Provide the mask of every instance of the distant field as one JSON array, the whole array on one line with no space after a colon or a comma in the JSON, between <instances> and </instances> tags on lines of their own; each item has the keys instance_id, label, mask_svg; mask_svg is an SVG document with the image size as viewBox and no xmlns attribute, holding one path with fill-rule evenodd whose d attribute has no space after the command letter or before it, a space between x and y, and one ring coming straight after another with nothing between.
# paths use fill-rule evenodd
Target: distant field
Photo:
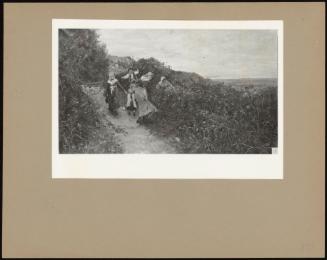
<instances>
[{"instance_id":1,"label":"distant field","mask_svg":"<svg viewBox=\"0 0 327 260\"><path fill-rule=\"evenodd\" d=\"M224 83L225 85L240 86L269 86L274 87L272 86L277 86L278 81L277 78L242 78L240 79L215 79L213 80L220 83Z\"/></svg>"},{"instance_id":2,"label":"distant field","mask_svg":"<svg viewBox=\"0 0 327 260\"><path fill-rule=\"evenodd\" d=\"M245 90L253 93L256 92L256 93L261 91L267 88L273 87L277 87L278 83L278 79L276 78L243 78L239 79L213 79L213 81L220 84L224 84L224 85L232 88L239 91L243 91Z\"/></svg>"},{"instance_id":3,"label":"distant field","mask_svg":"<svg viewBox=\"0 0 327 260\"><path fill-rule=\"evenodd\" d=\"M219 82L224 82L225 84L242 85L271 85L269 86L277 85L277 78L241 78L239 79L213 79L214 81Z\"/></svg>"}]
</instances>

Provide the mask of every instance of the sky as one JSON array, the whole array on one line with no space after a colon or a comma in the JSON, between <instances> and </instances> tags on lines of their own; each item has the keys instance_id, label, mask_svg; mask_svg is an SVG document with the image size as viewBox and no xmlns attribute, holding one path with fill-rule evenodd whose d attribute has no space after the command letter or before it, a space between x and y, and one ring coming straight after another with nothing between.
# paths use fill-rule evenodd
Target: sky
<instances>
[{"instance_id":1,"label":"sky","mask_svg":"<svg viewBox=\"0 0 327 260\"><path fill-rule=\"evenodd\" d=\"M277 30L186 30L176 29L172 30L154 29L150 30L138 29L130 30L126 29L112 30L104 29L98 31L101 42L105 43L109 54L119 56L129 56L136 59L153 57L168 65L170 65L172 69L177 70L197 73L205 77L226 79L249 78L277 78Z\"/></svg>"}]
</instances>

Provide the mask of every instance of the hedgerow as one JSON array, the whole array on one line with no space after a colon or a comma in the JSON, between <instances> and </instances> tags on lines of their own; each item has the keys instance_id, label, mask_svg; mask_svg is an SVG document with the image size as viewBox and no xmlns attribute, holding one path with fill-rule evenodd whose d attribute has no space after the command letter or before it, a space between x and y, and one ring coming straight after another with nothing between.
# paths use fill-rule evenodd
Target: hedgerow
<instances>
[{"instance_id":1,"label":"hedgerow","mask_svg":"<svg viewBox=\"0 0 327 260\"><path fill-rule=\"evenodd\" d=\"M83 153L88 151L88 144L91 139L95 137L100 126L100 120L94 104L87 94L82 91L82 85L87 83L102 82L105 80L108 68L108 60L106 50L104 46L100 45L97 34L94 30L76 29L61 29L59 32L59 122L59 153Z\"/></svg>"},{"instance_id":2,"label":"hedgerow","mask_svg":"<svg viewBox=\"0 0 327 260\"><path fill-rule=\"evenodd\" d=\"M245 90L241 91L213 82L193 73L178 72L165 68L163 64L152 59L148 60L140 60L139 66L145 70L154 72L157 77L148 86L151 101L160 109L156 114L151 116L148 127L158 134L168 138L173 137L173 142L182 152L191 153L271 153L271 147L277 147L277 87L264 88L255 94ZM174 88L165 88L163 84L157 84L161 75L164 75Z\"/></svg>"}]
</instances>

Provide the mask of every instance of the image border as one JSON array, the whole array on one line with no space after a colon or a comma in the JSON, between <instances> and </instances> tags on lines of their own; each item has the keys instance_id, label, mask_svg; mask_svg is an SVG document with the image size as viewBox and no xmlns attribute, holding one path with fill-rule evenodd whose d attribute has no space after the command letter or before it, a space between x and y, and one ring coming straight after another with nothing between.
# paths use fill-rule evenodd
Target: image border
<instances>
[{"instance_id":1,"label":"image border","mask_svg":"<svg viewBox=\"0 0 327 260\"><path fill-rule=\"evenodd\" d=\"M283 90L283 21L279 20L249 21L202 21L148 20L90 20L68 19L52 19L52 26L52 178L84 178L97 179L101 178L124 179L283 179ZM83 29L188 29L247 30L277 30L278 36L278 149L272 154L59 154L58 84L58 32L60 28Z\"/></svg>"}]
</instances>

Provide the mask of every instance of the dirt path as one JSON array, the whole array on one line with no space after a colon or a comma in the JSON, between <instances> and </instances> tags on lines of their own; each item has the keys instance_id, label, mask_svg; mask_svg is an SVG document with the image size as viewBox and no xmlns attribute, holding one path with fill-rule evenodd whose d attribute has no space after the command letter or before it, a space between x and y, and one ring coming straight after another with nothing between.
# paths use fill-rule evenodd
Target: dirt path
<instances>
[{"instance_id":1,"label":"dirt path","mask_svg":"<svg viewBox=\"0 0 327 260\"><path fill-rule=\"evenodd\" d=\"M91 89L86 91L95 103L103 121L108 121L114 125L116 131L115 135L124 153L176 153L175 149L169 145L166 141L150 133L150 131L145 127L136 123L137 117L129 116L126 111L122 108L118 109L118 115L116 116L111 115L108 111L108 106L103 97L103 92L95 89ZM113 130L108 129L109 132Z\"/></svg>"},{"instance_id":2,"label":"dirt path","mask_svg":"<svg viewBox=\"0 0 327 260\"><path fill-rule=\"evenodd\" d=\"M112 123L119 128L123 130L122 132L117 134L120 140L121 140L121 144L125 153L175 153L174 149L164 141L155 136L151 134L149 130L142 126L136 123L136 118L132 116L127 115L126 111L119 109L118 114L120 114L116 117L109 116Z\"/></svg>"}]
</instances>

